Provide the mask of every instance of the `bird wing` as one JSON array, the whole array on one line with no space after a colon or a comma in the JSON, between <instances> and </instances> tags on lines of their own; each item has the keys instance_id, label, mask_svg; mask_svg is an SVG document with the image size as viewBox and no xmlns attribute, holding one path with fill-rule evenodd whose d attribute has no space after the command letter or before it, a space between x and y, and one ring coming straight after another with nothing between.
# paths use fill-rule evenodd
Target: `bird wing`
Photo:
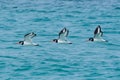
<instances>
[{"instance_id":1,"label":"bird wing","mask_svg":"<svg viewBox=\"0 0 120 80\"><path fill-rule=\"evenodd\" d=\"M59 39L64 40L66 40L67 35L68 37L69 31L69 30L65 28L63 28L59 33Z\"/></svg>"},{"instance_id":2,"label":"bird wing","mask_svg":"<svg viewBox=\"0 0 120 80\"><path fill-rule=\"evenodd\" d=\"M25 34L24 37L24 41L27 42L32 42L32 38L34 37L33 34L35 33L27 33L29 34Z\"/></svg>"},{"instance_id":3,"label":"bird wing","mask_svg":"<svg viewBox=\"0 0 120 80\"><path fill-rule=\"evenodd\" d=\"M95 29L94 34L94 38L101 38L103 36L103 32L101 31L101 27L99 26Z\"/></svg>"}]
</instances>

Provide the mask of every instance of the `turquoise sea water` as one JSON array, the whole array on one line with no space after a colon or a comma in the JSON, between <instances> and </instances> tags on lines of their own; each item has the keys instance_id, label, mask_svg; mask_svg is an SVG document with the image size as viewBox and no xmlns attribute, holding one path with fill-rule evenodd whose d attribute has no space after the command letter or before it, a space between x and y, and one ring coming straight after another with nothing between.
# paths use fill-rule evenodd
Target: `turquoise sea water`
<instances>
[{"instance_id":1,"label":"turquoise sea water","mask_svg":"<svg viewBox=\"0 0 120 80\"><path fill-rule=\"evenodd\" d=\"M0 80L120 80L120 0L0 0L0 57ZM70 32L68 39L74 44L56 44L51 42L51 40L58 37L58 32L64 27L68 28ZM35 42L40 44L40 46L23 46L15 44L20 40L23 40L23 35L30 32L34 32L38 35L32 40ZM93 36L93 32L97 25L101 25L102 29L104 33L103 38L109 41L107 42L85 42L88 38Z\"/></svg>"}]
</instances>

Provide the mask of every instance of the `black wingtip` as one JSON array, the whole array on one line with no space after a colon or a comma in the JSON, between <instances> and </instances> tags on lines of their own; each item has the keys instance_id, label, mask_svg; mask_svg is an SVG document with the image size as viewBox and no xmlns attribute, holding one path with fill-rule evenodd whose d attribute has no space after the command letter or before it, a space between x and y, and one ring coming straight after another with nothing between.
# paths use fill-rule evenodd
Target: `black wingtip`
<instances>
[{"instance_id":1,"label":"black wingtip","mask_svg":"<svg viewBox=\"0 0 120 80\"><path fill-rule=\"evenodd\" d=\"M101 27L102 26L98 25L95 30L94 33L95 34L99 33L98 32L99 29L101 33L102 31L101 32Z\"/></svg>"},{"instance_id":2,"label":"black wingtip","mask_svg":"<svg viewBox=\"0 0 120 80\"><path fill-rule=\"evenodd\" d=\"M99 24L98 27L101 27Z\"/></svg>"},{"instance_id":3,"label":"black wingtip","mask_svg":"<svg viewBox=\"0 0 120 80\"><path fill-rule=\"evenodd\" d=\"M63 29L67 29L65 26Z\"/></svg>"},{"instance_id":4,"label":"black wingtip","mask_svg":"<svg viewBox=\"0 0 120 80\"><path fill-rule=\"evenodd\" d=\"M31 33L28 33L23 36L25 37Z\"/></svg>"},{"instance_id":5,"label":"black wingtip","mask_svg":"<svg viewBox=\"0 0 120 80\"><path fill-rule=\"evenodd\" d=\"M101 32L101 26L99 24L96 28L96 29L100 29Z\"/></svg>"},{"instance_id":6,"label":"black wingtip","mask_svg":"<svg viewBox=\"0 0 120 80\"><path fill-rule=\"evenodd\" d=\"M67 28L65 27L61 30L63 30L67 31Z\"/></svg>"}]
</instances>

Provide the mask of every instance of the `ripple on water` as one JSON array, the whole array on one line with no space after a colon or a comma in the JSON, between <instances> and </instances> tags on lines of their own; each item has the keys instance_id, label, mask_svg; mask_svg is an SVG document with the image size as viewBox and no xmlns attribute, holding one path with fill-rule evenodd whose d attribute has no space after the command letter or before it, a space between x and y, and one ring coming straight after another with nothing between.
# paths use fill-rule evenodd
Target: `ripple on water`
<instances>
[{"instance_id":1,"label":"ripple on water","mask_svg":"<svg viewBox=\"0 0 120 80\"><path fill-rule=\"evenodd\" d=\"M31 65L24 63L26 64L22 64L24 65L18 67L18 68L13 71L17 72L22 72L30 70L32 67Z\"/></svg>"},{"instance_id":2,"label":"ripple on water","mask_svg":"<svg viewBox=\"0 0 120 80\"><path fill-rule=\"evenodd\" d=\"M120 7L117 7L114 9L119 10L120 10Z\"/></svg>"},{"instance_id":3,"label":"ripple on water","mask_svg":"<svg viewBox=\"0 0 120 80\"><path fill-rule=\"evenodd\" d=\"M31 21L37 22L44 21L42 22L51 21L48 17L45 17L41 18L36 18Z\"/></svg>"},{"instance_id":4,"label":"ripple on water","mask_svg":"<svg viewBox=\"0 0 120 80\"><path fill-rule=\"evenodd\" d=\"M4 69L10 67L11 67L13 68L9 70L15 69L14 70L15 72L26 71L31 69L33 67L31 66L33 65L29 64L30 63L25 60L18 57L10 56L0 56L0 61L1 59L4 60L3 62L2 60L0 64L4 64L1 66L3 68L4 66ZM13 61L14 61L14 62L13 63ZM17 64L16 65L16 63L17 63Z\"/></svg>"}]
</instances>

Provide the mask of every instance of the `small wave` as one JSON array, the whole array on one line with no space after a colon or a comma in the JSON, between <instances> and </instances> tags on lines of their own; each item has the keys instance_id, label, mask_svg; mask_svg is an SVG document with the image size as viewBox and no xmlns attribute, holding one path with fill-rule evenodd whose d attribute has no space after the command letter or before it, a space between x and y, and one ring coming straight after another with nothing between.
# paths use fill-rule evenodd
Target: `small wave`
<instances>
[{"instance_id":1,"label":"small wave","mask_svg":"<svg viewBox=\"0 0 120 80\"><path fill-rule=\"evenodd\" d=\"M21 71L19 72L23 71L26 71L31 69L33 67L30 65L25 65L25 64L14 70L15 71Z\"/></svg>"},{"instance_id":2,"label":"small wave","mask_svg":"<svg viewBox=\"0 0 120 80\"><path fill-rule=\"evenodd\" d=\"M31 21L36 22L37 22L44 21L42 22L47 21L51 21L48 17L45 17L41 18L36 18Z\"/></svg>"},{"instance_id":3,"label":"small wave","mask_svg":"<svg viewBox=\"0 0 120 80\"><path fill-rule=\"evenodd\" d=\"M115 9L120 10L120 7L116 7Z\"/></svg>"},{"instance_id":4,"label":"small wave","mask_svg":"<svg viewBox=\"0 0 120 80\"><path fill-rule=\"evenodd\" d=\"M9 58L14 59L18 59L18 57L8 56L0 56L0 58L8 58L11 59Z\"/></svg>"}]
</instances>

